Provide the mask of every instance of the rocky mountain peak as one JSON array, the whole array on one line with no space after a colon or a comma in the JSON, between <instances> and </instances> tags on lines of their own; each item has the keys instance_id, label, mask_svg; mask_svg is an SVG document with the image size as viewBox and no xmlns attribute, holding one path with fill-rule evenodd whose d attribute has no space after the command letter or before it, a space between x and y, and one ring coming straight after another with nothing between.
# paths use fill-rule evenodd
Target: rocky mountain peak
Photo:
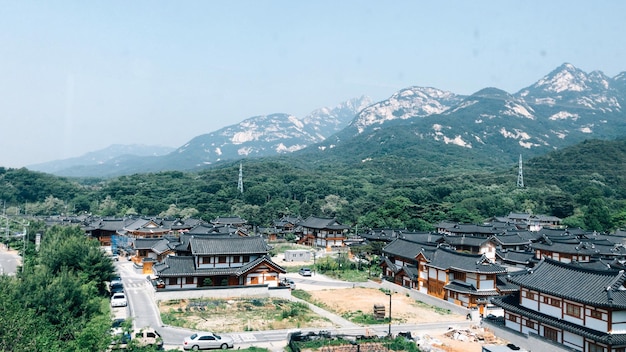
<instances>
[{"instance_id":1,"label":"rocky mountain peak","mask_svg":"<svg viewBox=\"0 0 626 352\"><path fill-rule=\"evenodd\" d=\"M379 125L394 120L404 120L415 117L423 117L442 113L460 101L462 97L450 92L428 87L410 87L399 91L386 100L373 104L362 110L350 124L350 128L356 131L357 134L361 133L373 125Z\"/></svg>"}]
</instances>

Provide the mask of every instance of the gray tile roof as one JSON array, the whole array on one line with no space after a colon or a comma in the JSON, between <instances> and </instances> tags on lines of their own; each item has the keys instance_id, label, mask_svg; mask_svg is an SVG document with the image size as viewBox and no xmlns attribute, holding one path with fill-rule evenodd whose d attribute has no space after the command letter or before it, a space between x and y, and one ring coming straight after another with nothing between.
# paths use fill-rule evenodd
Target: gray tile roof
<instances>
[{"instance_id":1,"label":"gray tile roof","mask_svg":"<svg viewBox=\"0 0 626 352\"><path fill-rule=\"evenodd\" d=\"M153 268L157 276L162 277L198 276L211 276L220 275L239 276L248 272L261 263L265 263L273 267L281 273L286 273L285 269L271 260L270 256L263 256L240 267L222 268L198 269L195 268L194 256L167 256L163 263L154 265Z\"/></svg>"},{"instance_id":2,"label":"gray tile roof","mask_svg":"<svg viewBox=\"0 0 626 352\"><path fill-rule=\"evenodd\" d=\"M188 240L192 255L223 255L246 254L266 254L268 251L268 247L264 239L260 236L248 237L231 237L221 237L217 238L193 237Z\"/></svg>"},{"instance_id":3,"label":"gray tile roof","mask_svg":"<svg viewBox=\"0 0 626 352\"><path fill-rule=\"evenodd\" d=\"M395 273L397 273L399 270L399 268L390 260L386 257L384 257L383 260L384 264L392 271Z\"/></svg>"},{"instance_id":4,"label":"gray tile roof","mask_svg":"<svg viewBox=\"0 0 626 352\"><path fill-rule=\"evenodd\" d=\"M455 292L474 295L475 296L497 296L499 295L498 291L494 289L492 290L478 290L471 284L465 282L454 280L445 285L444 289Z\"/></svg>"},{"instance_id":5,"label":"gray tile roof","mask_svg":"<svg viewBox=\"0 0 626 352\"><path fill-rule=\"evenodd\" d=\"M519 231L521 232L516 232L504 234L499 234L501 235L494 236L495 241L500 243L504 246L522 245L526 245L536 241L541 237L538 233L536 233L525 231Z\"/></svg>"},{"instance_id":6,"label":"gray tile roof","mask_svg":"<svg viewBox=\"0 0 626 352\"><path fill-rule=\"evenodd\" d=\"M417 257L422 247L422 245L418 243L399 238L397 238L390 243L385 246L382 250L385 254L413 260Z\"/></svg>"},{"instance_id":7,"label":"gray tile roof","mask_svg":"<svg viewBox=\"0 0 626 352\"><path fill-rule=\"evenodd\" d=\"M453 250L442 248L438 248L434 253L431 260L426 265L428 266L446 270L447 269L452 269L464 272L487 273L506 273L506 269L499 265L490 263L488 259L483 255L479 255L460 253Z\"/></svg>"},{"instance_id":8,"label":"gray tile roof","mask_svg":"<svg viewBox=\"0 0 626 352\"><path fill-rule=\"evenodd\" d=\"M475 236L467 235L469 236L463 235L447 235L443 237L443 241L453 246L460 246L479 247L488 242L492 241L491 237Z\"/></svg>"},{"instance_id":9,"label":"gray tile roof","mask_svg":"<svg viewBox=\"0 0 626 352\"><path fill-rule=\"evenodd\" d=\"M496 257L505 262L521 264L525 264L528 265L532 260L535 254L532 252L511 251L511 250L506 251L496 250Z\"/></svg>"},{"instance_id":10,"label":"gray tile roof","mask_svg":"<svg viewBox=\"0 0 626 352\"><path fill-rule=\"evenodd\" d=\"M349 226L341 225L336 219L332 218L324 218L309 216L309 217L297 225L308 228L317 229L349 229Z\"/></svg>"},{"instance_id":11,"label":"gray tile roof","mask_svg":"<svg viewBox=\"0 0 626 352\"><path fill-rule=\"evenodd\" d=\"M504 232L504 229L495 227L490 224L487 225L477 224L451 223L443 222L439 224L438 223L437 228L442 229L453 234L459 234L457 235L467 234L465 235L472 234L486 236L494 235L500 233Z\"/></svg>"},{"instance_id":12,"label":"gray tile roof","mask_svg":"<svg viewBox=\"0 0 626 352\"><path fill-rule=\"evenodd\" d=\"M419 274L417 266L413 265L406 265L399 268L399 272L400 270L404 271L407 276L414 280L415 280L418 278Z\"/></svg>"},{"instance_id":13,"label":"gray tile roof","mask_svg":"<svg viewBox=\"0 0 626 352\"><path fill-rule=\"evenodd\" d=\"M443 235L431 232L400 232L399 237L413 242L426 243L438 243L442 241Z\"/></svg>"},{"instance_id":14,"label":"gray tile roof","mask_svg":"<svg viewBox=\"0 0 626 352\"><path fill-rule=\"evenodd\" d=\"M504 293L509 293L518 292L519 290L519 286L512 283L507 279L506 275L497 275L496 280L496 285L497 289L501 294Z\"/></svg>"},{"instance_id":15,"label":"gray tile roof","mask_svg":"<svg viewBox=\"0 0 626 352\"><path fill-rule=\"evenodd\" d=\"M164 240L160 238L137 238L133 240L133 248L138 250L147 249L151 249L158 243Z\"/></svg>"},{"instance_id":16,"label":"gray tile roof","mask_svg":"<svg viewBox=\"0 0 626 352\"><path fill-rule=\"evenodd\" d=\"M578 302L600 307L609 307L626 309L626 289L624 285L626 275L623 271L611 270L596 270L583 268L548 259L542 259L533 269L517 274L511 274L508 280L513 283L534 290Z\"/></svg>"}]
</instances>

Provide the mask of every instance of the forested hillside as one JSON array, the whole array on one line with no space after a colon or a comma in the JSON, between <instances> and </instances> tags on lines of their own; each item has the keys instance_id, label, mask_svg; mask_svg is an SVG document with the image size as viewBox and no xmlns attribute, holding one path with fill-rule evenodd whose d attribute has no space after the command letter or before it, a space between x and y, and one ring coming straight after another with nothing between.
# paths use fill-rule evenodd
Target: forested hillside
<instances>
[{"instance_id":1,"label":"forested hillside","mask_svg":"<svg viewBox=\"0 0 626 352\"><path fill-rule=\"evenodd\" d=\"M58 178L25 170L2 169L0 176L0 198L6 201L7 213L22 213L46 215L91 213L107 216L142 215L149 216L187 217L194 216L208 220L227 215L239 215L254 225L267 226L274 219L286 214L305 217L312 215L337 217L340 222L361 229L369 227L388 227L424 230L442 220L465 222L480 222L489 217L519 211L553 215L563 218L568 226L607 231L626 225L626 184L623 177L626 166L626 140L608 141L592 140L524 162L524 189L516 186L518 171L516 162L482 167L467 154L455 154L444 149L438 156L434 151L407 150L384 155L384 148L374 160L359 160L357 144L352 158L316 159L314 153L243 161L244 193L238 191L239 162L197 172L166 172L151 174L139 174L104 180L78 180Z\"/></svg>"}]
</instances>

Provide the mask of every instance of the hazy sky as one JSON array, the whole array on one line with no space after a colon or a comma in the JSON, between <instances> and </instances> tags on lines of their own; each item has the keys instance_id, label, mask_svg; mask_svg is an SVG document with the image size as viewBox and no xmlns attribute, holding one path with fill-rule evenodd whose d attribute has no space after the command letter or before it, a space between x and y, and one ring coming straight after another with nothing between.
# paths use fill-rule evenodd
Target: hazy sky
<instances>
[{"instance_id":1,"label":"hazy sky","mask_svg":"<svg viewBox=\"0 0 626 352\"><path fill-rule=\"evenodd\" d=\"M612 77L626 70L626 1L369 1L365 0L299 1L0 1L0 166L16 167L77 156L115 144L141 144L179 147L194 137L231 125L253 116L282 112L301 117L322 106L332 107L345 100L365 95L378 102L399 90L410 86L427 86L467 95L486 87L496 87L512 93L529 86L566 61L587 72L599 70Z\"/></svg>"}]
</instances>

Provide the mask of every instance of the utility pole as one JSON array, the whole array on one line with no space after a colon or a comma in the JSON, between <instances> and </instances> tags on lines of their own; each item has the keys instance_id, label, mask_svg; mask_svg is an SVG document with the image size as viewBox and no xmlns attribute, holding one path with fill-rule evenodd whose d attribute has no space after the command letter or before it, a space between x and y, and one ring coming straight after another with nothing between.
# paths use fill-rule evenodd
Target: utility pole
<instances>
[{"instance_id":1,"label":"utility pole","mask_svg":"<svg viewBox=\"0 0 626 352\"><path fill-rule=\"evenodd\" d=\"M391 309L392 299L391 301L392 296L392 292L391 291L387 293L384 293L389 296L389 319L388 332L388 336L390 339L392 335L391 332L391 319L392 321Z\"/></svg>"},{"instance_id":2,"label":"utility pole","mask_svg":"<svg viewBox=\"0 0 626 352\"><path fill-rule=\"evenodd\" d=\"M243 178L242 167L242 163L240 163L239 174L238 185L238 189L243 195Z\"/></svg>"},{"instance_id":3,"label":"utility pole","mask_svg":"<svg viewBox=\"0 0 626 352\"><path fill-rule=\"evenodd\" d=\"M518 174L517 183L517 187L522 188L524 187L523 173L522 162L522 156L520 153L519 159Z\"/></svg>"}]
</instances>

